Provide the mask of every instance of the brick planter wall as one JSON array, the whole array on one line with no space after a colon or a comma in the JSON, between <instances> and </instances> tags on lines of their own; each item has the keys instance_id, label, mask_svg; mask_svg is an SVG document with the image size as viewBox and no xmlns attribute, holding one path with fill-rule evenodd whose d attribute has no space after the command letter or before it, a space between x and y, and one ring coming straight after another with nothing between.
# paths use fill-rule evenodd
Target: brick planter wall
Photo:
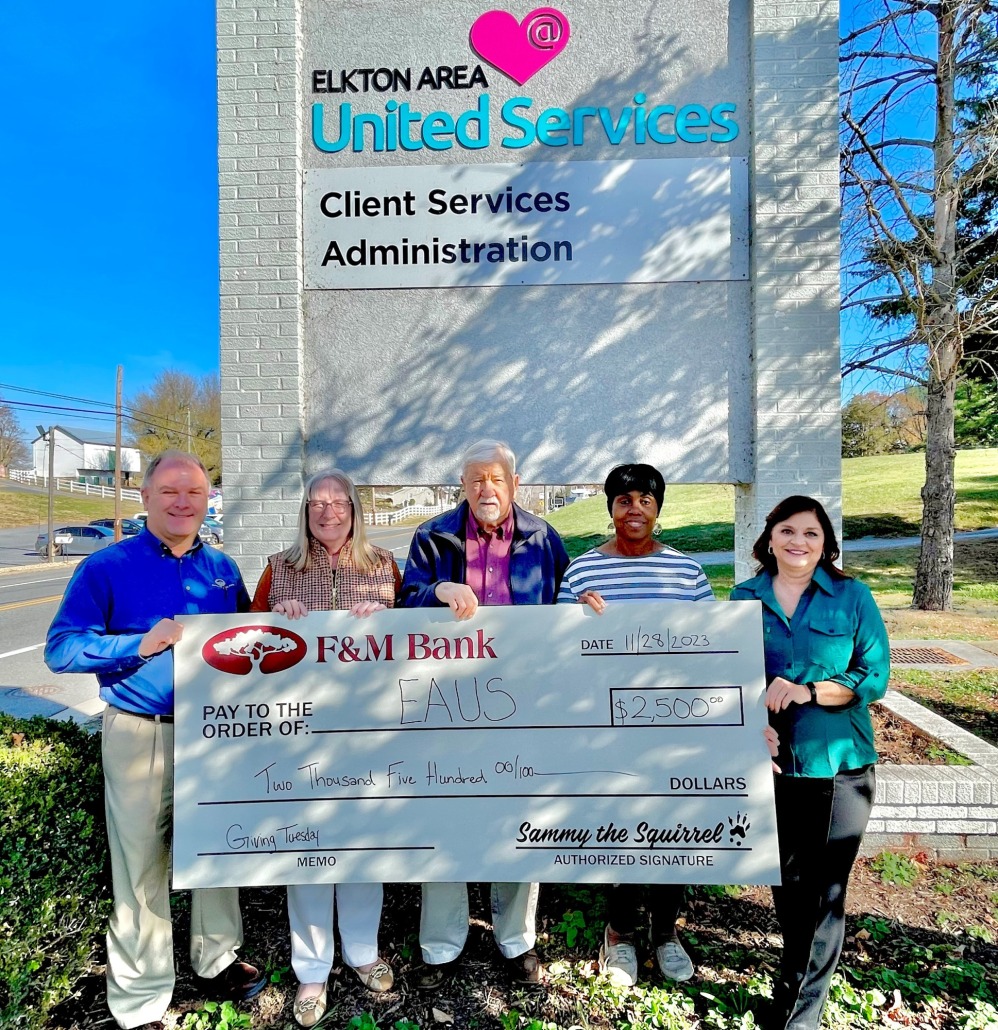
<instances>
[{"instance_id":1,"label":"brick planter wall","mask_svg":"<svg viewBox=\"0 0 998 1030\"><path fill-rule=\"evenodd\" d=\"M893 712L976 764L969 766L879 766L876 800L861 853L869 856L885 849L910 852L921 851L943 861L965 861L998 859L998 749L895 691L889 691L883 703Z\"/></svg>"}]
</instances>

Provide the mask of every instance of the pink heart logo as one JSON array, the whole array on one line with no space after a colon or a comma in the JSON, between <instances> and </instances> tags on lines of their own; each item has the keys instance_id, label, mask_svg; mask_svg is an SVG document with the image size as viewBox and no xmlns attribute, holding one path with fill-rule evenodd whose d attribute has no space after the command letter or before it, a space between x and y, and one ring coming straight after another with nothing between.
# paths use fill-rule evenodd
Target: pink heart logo
<instances>
[{"instance_id":1,"label":"pink heart logo","mask_svg":"<svg viewBox=\"0 0 998 1030\"><path fill-rule=\"evenodd\" d=\"M562 51L569 41L570 25L564 14L552 8L544 7L530 12L521 22L517 22L514 16L504 11L493 10L480 15L471 28L470 39L473 49L485 60L522 85Z\"/></svg>"}]
</instances>

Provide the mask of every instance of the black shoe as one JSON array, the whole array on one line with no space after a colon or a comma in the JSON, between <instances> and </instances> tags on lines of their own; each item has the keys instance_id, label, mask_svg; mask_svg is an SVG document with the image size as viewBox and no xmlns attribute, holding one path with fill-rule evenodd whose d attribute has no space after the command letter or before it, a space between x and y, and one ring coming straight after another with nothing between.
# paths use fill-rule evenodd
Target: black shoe
<instances>
[{"instance_id":1,"label":"black shoe","mask_svg":"<svg viewBox=\"0 0 998 1030\"><path fill-rule=\"evenodd\" d=\"M753 1012L757 1024L761 1030L785 1030L789 1015L787 1007L778 1000L764 999L759 999Z\"/></svg>"}]
</instances>

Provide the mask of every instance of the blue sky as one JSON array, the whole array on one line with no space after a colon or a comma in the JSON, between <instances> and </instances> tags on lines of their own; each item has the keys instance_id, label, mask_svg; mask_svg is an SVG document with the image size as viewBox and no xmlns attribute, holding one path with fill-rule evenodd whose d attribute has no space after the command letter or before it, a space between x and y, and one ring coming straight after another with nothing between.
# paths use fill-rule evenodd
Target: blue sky
<instances>
[{"instance_id":1,"label":"blue sky","mask_svg":"<svg viewBox=\"0 0 998 1030\"><path fill-rule=\"evenodd\" d=\"M73 5L15 4L0 17L0 92L5 104L0 182L3 199L4 246L0 247L1 383L113 403L116 365L123 364L125 398L150 384L158 371L167 367L198 375L218 370L218 277L215 64L215 4L206 0L172 0L169 4L113 0L102 4ZM16 410L23 425L32 431L39 421L108 429L112 425L67 414ZM75 403L30 396L0 386L5 402Z\"/></svg>"},{"instance_id":2,"label":"blue sky","mask_svg":"<svg viewBox=\"0 0 998 1030\"><path fill-rule=\"evenodd\" d=\"M23 409L20 404L84 405L20 392L10 386L113 403L116 365L123 364L125 399L150 385L159 370L174 369L197 375L218 370L218 299L215 59L215 8L211 0L178 0L156 5L138 0L109 0L104 4L51 6L21 3L0 18L0 94L5 102L0 188L4 201L4 246L0 247L0 354L0 397L12 405L31 436L37 422L110 428L108 421L89 421L73 413Z\"/></svg>"}]
</instances>

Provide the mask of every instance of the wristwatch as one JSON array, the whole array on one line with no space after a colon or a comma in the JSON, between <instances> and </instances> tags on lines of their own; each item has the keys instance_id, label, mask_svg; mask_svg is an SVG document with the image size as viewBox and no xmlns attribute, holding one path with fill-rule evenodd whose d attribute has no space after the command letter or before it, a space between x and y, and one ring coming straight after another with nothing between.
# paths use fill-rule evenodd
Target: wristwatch
<instances>
[{"instance_id":1,"label":"wristwatch","mask_svg":"<svg viewBox=\"0 0 998 1030\"><path fill-rule=\"evenodd\" d=\"M816 686L815 682L807 682L805 685L810 695L809 703L813 705L818 705Z\"/></svg>"}]
</instances>

